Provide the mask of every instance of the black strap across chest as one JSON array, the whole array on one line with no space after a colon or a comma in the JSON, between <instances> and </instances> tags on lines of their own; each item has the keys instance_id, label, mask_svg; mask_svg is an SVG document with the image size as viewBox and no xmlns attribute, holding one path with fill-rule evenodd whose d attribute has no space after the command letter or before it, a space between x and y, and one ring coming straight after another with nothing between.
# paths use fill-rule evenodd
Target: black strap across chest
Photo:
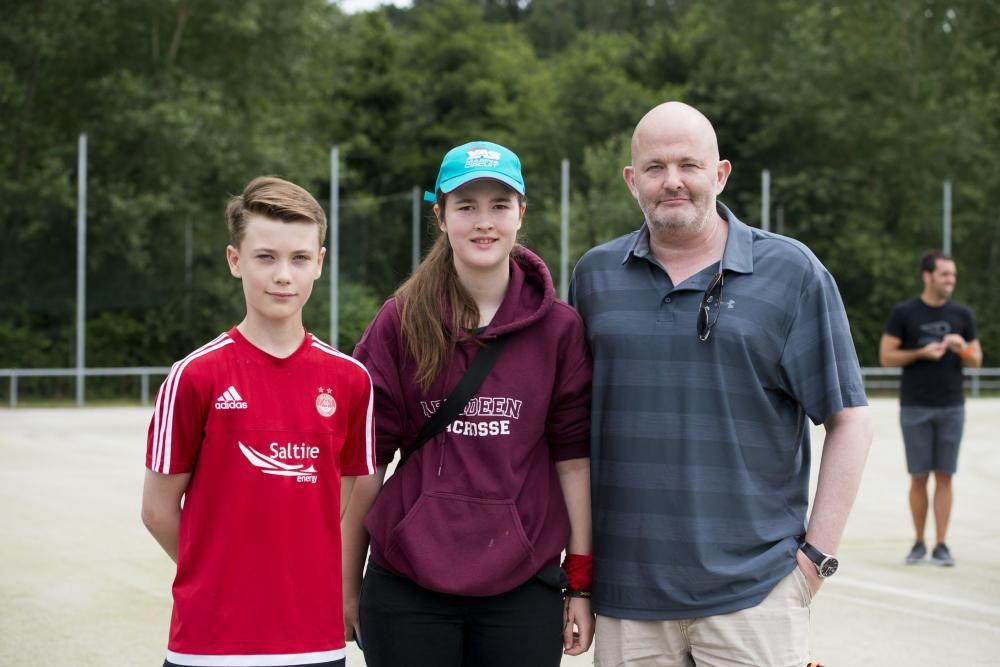
<instances>
[{"instance_id":1,"label":"black strap across chest","mask_svg":"<svg viewBox=\"0 0 1000 667\"><path fill-rule=\"evenodd\" d=\"M397 470L432 437L446 428L456 418L484 381L500 354L506 342L506 337L498 337L487 341L479 351L467 370L449 395L425 424L413 445L403 452Z\"/></svg>"}]
</instances>

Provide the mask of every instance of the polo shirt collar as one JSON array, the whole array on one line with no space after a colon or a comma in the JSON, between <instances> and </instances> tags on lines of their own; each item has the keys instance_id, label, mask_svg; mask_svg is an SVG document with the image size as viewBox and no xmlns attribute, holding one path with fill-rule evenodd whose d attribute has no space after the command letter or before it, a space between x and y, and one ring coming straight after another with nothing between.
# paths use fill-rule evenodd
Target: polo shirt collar
<instances>
[{"instance_id":1,"label":"polo shirt collar","mask_svg":"<svg viewBox=\"0 0 1000 667\"><path fill-rule=\"evenodd\" d=\"M635 238L627 250L622 259L622 265L626 264L631 257L642 258L646 258L650 255L649 236L648 224L644 221L643 225L638 230Z\"/></svg>"},{"instance_id":2,"label":"polo shirt collar","mask_svg":"<svg viewBox=\"0 0 1000 667\"><path fill-rule=\"evenodd\" d=\"M721 270L739 273L752 273L754 265L753 256L753 230L737 218L728 207L718 200L716 204L718 213L727 220L729 227L729 232L721 263Z\"/></svg>"},{"instance_id":3,"label":"polo shirt collar","mask_svg":"<svg viewBox=\"0 0 1000 667\"><path fill-rule=\"evenodd\" d=\"M716 204L717 212L726 219L729 225L729 232L720 268L724 271L742 273L753 273L753 232L750 227L738 219L726 205L717 200ZM635 238L623 257L621 264L626 264L632 257L645 259L651 255L650 244L650 235L648 225L645 221L638 230Z\"/></svg>"}]
</instances>

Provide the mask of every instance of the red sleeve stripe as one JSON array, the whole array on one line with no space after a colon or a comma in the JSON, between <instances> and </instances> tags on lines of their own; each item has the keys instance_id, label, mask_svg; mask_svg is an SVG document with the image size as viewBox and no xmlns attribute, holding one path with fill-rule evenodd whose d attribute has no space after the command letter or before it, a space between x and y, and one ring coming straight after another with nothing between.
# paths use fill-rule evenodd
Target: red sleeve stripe
<instances>
[{"instance_id":1,"label":"red sleeve stripe","mask_svg":"<svg viewBox=\"0 0 1000 667\"><path fill-rule=\"evenodd\" d=\"M175 402L180 377L189 363L195 359L234 342L227 334L222 334L214 340L198 349L173 365L157 397L154 414L153 450L151 464L152 470L166 474L170 474L170 463L173 429L173 422Z\"/></svg>"},{"instance_id":2,"label":"red sleeve stripe","mask_svg":"<svg viewBox=\"0 0 1000 667\"><path fill-rule=\"evenodd\" d=\"M372 379L364 365L352 357L341 352L314 337L312 346L332 356L346 360L356 365L363 370L368 380L368 404L366 412L365 433L365 455L368 474L375 474L374 428L373 419L374 393Z\"/></svg>"}]
</instances>

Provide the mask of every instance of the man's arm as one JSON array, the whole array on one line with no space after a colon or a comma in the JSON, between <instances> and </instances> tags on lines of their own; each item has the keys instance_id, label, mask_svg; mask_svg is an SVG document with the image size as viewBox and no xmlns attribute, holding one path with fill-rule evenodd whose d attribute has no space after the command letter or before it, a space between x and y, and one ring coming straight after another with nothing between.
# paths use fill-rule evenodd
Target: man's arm
<instances>
[{"instance_id":1,"label":"man's arm","mask_svg":"<svg viewBox=\"0 0 1000 667\"><path fill-rule=\"evenodd\" d=\"M977 368L982 367L983 359L983 354L980 343L977 339L967 343L967 349L959 354L963 364L968 367Z\"/></svg>"},{"instance_id":2,"label":"man's arm","mask_svg":"<svg viewBox=\"0 0 1000 667\"><path fill-rule=\"evenodd\" d=\"M978 368L982 366L983 356L981 346L978 340L967 342L964 337L956 333L952 333L945 336L944 341L950 351L958 355L962 364L967 367Z\"/></svg>"},{"instance_id":3,"label":"man's arm","mask_svg":"<svg viewBox=\"0 0 1000 667\"><path fill-rule=\"evenodd\" d=\"M182 506L181 502L191 478L191 473L175 474L163 474L146 469L143 491L141 514L143 523L171 559L177 562L179 528Z\"/></svg>"},{"instance_id":4,"label":"man's arm","mask_svg":"<svg viewBox=\"0 0 1000 667\"><path fill-rule=\"evenodd\" d=\"M826 432L813 508L810 515L806 540L821 551L831 554L836 553L860 484L863 469L873 437L873 427L868 406L845 408L827 418L824 424ZM822 582L813 565L800 550L797 555L799 565L805 573L813 591L817 590Z\"/></svg>"},{"instance_id":5,"label":"man's arm","mask_svg":"<svg viewBox=\"0 0 1000 667\"><path fill-rule=\"evenodd\" d=\"M378 465L374 475L351 478L353 483L348 495L342 496L341 505L342 560L343 596L345 631L345 639L350 640L353 636L360 637L359 622L359 604L363 569L369 545L369 536L364 526L364 520L379 494L386 475L387 465Z\"/></svg>"},{"instance_id":6,"label":"man's arm","mask_svg":"<svg viewBox=\"0 0 1000 667\"><path fill-rule=\"evenodd\" d=\"M902 340L895 336L885 333L881 337L879 349L879 358L881 366L890 367L904 367L920 360L936 361L942 357L948 349L946 342L942 341L929 343L923 347L911 350L905 350L901 348Z\"/></svg>"}]
</instances>

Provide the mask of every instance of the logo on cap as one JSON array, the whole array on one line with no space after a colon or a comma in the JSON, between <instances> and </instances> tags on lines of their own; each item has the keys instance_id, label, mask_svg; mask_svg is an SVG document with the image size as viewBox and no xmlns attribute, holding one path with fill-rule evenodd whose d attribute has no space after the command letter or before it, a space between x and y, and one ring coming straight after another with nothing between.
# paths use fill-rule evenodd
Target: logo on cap
<instances>
[{"instance_id":1,"label":"logo on cap","mask_svg":"<svg viewBox=\"0 0 1000 667\"><path fill-rule=\"evenodd\" d=\"M467 169L480 167L497 168L502 155L497 151L484 148L476 148L467 151L468 158L463 166Z\"/></svg>"}]
</instances>

